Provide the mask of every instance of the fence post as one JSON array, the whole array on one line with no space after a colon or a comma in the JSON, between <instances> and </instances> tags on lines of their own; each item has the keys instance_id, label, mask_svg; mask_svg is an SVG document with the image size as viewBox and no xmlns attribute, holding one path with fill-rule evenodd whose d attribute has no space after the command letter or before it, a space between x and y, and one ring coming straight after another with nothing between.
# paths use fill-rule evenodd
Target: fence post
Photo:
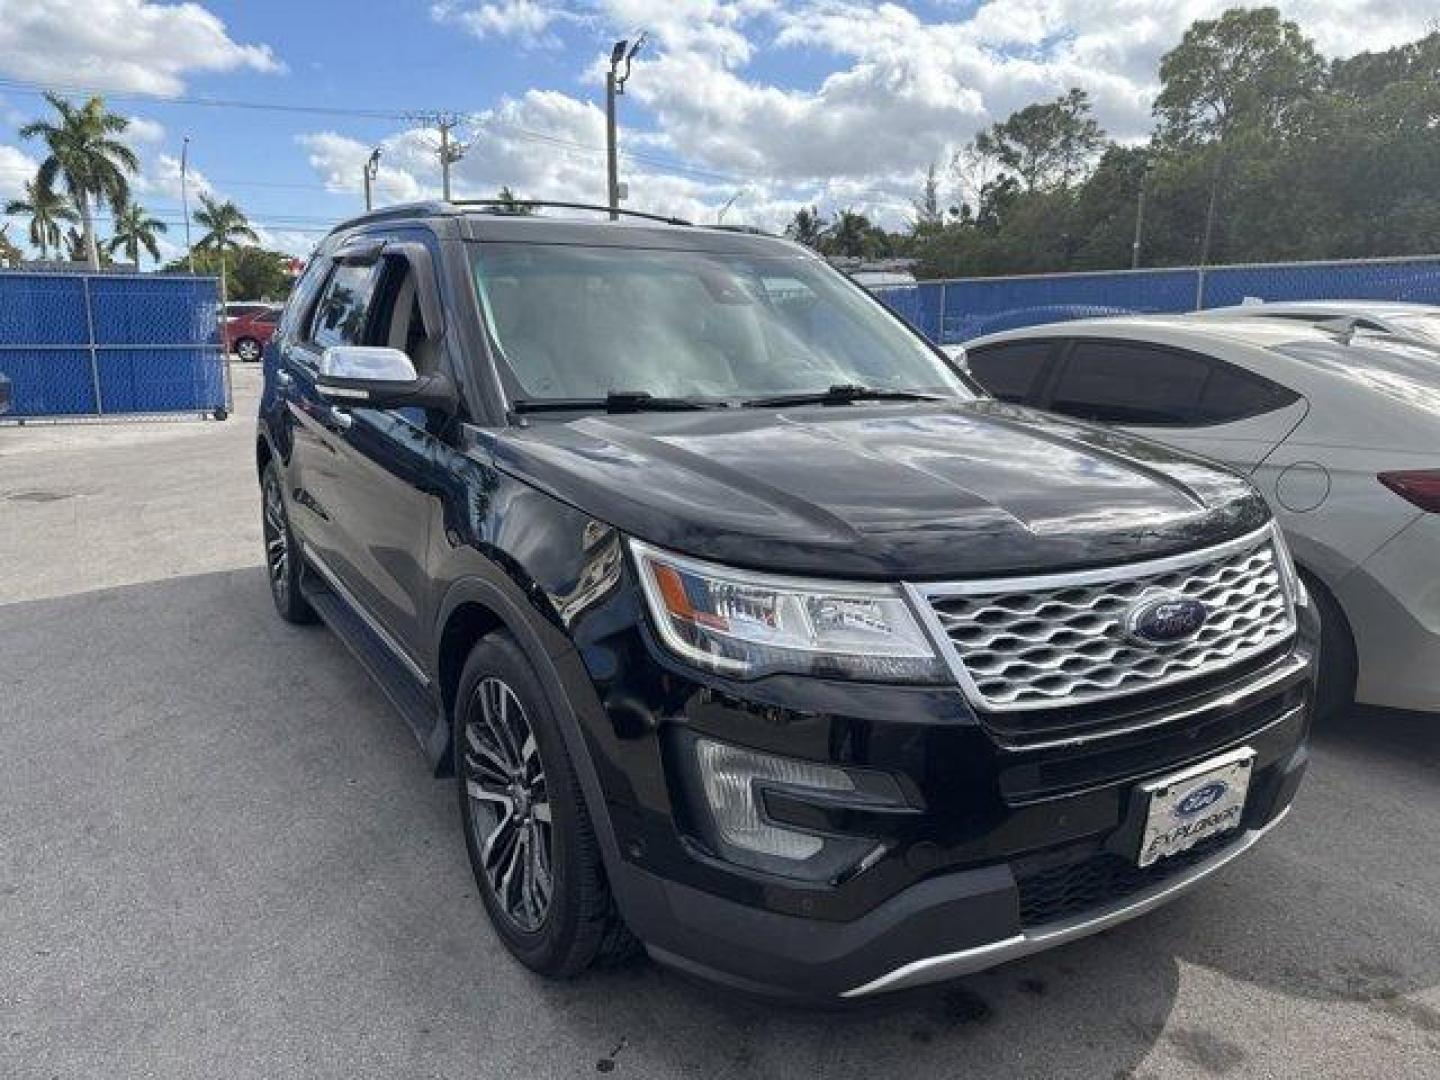
<instances>
[{"instance_id":1,"label":"fence post","mask_svg":"<svg viewBox=\"0 0 1440 1080\"><path fill-rule=\"evenodd\" d=\"M942 345L946 343L946 326L945 322L946 314L946 283L943 279L940 283L938 330L938 338L936 343Z\"/></svg>"},{"instance_id":2,"label":"fence post","mask_svg":"<svg viewBox=\"0 0 1440 1080\"><path fill-rule=\"evenodd\" d=\"M1206 266L1202 265L1197 268L1197 276L1195 306L1196 311L1203 310L1204 304L1204 299L1206 275Z\"/></svg>"},{"instance_id":3,"label":"fence post","mask_svg":"<svg viewBox=\"0 0 1440 1080\"><path fill-rule=\"evenodd\" d=\"M82 278L92 381L96 415L103 416L104 414L98 365L98 355L91 289L91 275L85 274Z\"/></svg>"}]
</instances>

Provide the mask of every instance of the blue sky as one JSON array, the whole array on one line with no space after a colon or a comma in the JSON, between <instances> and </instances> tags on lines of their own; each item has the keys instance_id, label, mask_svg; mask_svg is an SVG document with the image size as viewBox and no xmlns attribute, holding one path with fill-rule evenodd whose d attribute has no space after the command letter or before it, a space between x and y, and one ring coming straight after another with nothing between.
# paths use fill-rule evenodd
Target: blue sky
<instances>
[{"instance_id":1,"label":"blue sky","mask_svg":"<svg viewBox=\"0 0 1440 1080\"><path fill-rule=\"evenodd\" d=\"M17 137L17 126L45 111L36 89L49 86L105 90L116 110L136 118L129 138L142 159L136 198L171 226L167 249L173 255L182 237L177 164L183 137L189 135L193 183L240 203L272 245L301 254L331 223L361 208L360 167L372 147L382 147L381 202L433 196L440 188L433 133L401 113L442 108L459 114L468 156L455 168L458 193L486 197L506 183L524 196L600 200L605 192L600 71L612 40L642 26L651 34L622 105L624 168L633 206L708 220L733 198L726 220L778 228L798 206L856 207L891 225L901 223L928 164L940 165L948 202L965 197L965 177L947 169L952 156L979 128L1030 102L1057 96L1074 84L1090 92L1103 125L1117 138L1140 138L1147 132L1158 60L1192 19L1222 11L1226 0L959 0L878 5L846 0L665 0L395 0L385 3L297 0L0 0L0 199L14 196L44 150ZM1281 7L1332 56L1388 46L1424 33L1424 5L1383 0L1282 0ZM341 112L260 110L184 103L189 97Z\"/></svg>"}]
</instances>

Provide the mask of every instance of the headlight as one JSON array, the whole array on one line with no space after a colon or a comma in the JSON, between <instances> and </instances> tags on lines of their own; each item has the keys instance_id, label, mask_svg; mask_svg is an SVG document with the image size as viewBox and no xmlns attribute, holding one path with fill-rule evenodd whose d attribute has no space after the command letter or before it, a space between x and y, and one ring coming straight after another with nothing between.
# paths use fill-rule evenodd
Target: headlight
<instances>
[{"instance_id":1,"label":"headlight","mask_svg":"<svg viewBox=\"0 0 1440 1080\"><path fill-rule=\"evenodd\" d=\"M1283 586L1289 594L1295 607L1300 608L1308 607L1309 595L1297 571L1289 548L1278 522L1273 522L1272 527L1275 549Z\"/></svg>"},{"instance_id":2,"label":"headlight","mask_svg":"<svg viewBox=\"0 0 1440 1080\"><path fill-rule=\"evenodd\" d=\"M846 677L879 681L943 682L944 666L899 589L895 586L789 578L734 569L679 556L631 539L631 545L652 619L663 643L677 655L703 668L746 679L777 672Z\"/></svg>"}]
</instances>

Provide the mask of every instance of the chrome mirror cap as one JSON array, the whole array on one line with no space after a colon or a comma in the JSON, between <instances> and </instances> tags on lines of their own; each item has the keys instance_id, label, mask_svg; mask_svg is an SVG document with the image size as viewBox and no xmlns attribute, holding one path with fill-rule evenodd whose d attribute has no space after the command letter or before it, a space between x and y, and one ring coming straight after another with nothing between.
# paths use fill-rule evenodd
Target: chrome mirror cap
<instances>
[{"instance_id":1,"label":"chrome mirror cap","mask_svg":"<svg viewBox=\"0 0 1440 1080\"><path fill-rule=\"evenodd\" d=\"M374 383L405 384L414 383L417 379L417 373L409 357L401 349L379 346L332 346L325 349L320 359L319 374L322 379Z\"/></svg>"}]
</instances>

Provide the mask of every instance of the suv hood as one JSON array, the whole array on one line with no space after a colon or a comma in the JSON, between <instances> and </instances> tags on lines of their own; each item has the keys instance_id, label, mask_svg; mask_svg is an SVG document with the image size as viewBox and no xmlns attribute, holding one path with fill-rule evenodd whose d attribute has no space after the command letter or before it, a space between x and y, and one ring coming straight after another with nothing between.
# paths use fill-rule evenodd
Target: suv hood
<instances>
[{"instance_id":1,"label":"suv hood","mask_svg":"<svg viewBox=\"0 0 1440 1080\"><path fill-rule=\"evenodd\" d=\"M1244 479L1204 461L1131 436L988 400L968 403L869 405L588 416L568 423L544 420L497 434L490 446L495 466L632 535L672 550L737 566L810 575L919 580L1095 566L1169 554L1224 541L1260 526L1269 518L1263 502Z\"/></svg>"}]
</instances>

